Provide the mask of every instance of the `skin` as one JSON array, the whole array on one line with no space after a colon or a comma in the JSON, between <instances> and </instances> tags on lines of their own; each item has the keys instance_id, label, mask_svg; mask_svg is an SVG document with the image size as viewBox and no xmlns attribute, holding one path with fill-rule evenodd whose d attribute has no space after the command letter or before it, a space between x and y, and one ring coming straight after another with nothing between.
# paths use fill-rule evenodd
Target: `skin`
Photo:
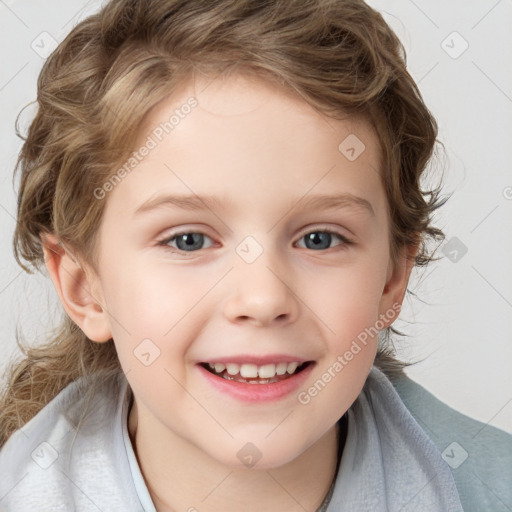
<instances>
[{"instance_id":1,"label":"skin","mask_svg":"<svg viewBox=\"0 0 512 512\"><path fill-rule=\"evenodd\" d=\"M113 338L122 366L136 399L129 415L129 431L145 479L158 511L193 510L208 511L315 510L322 503L334 476L336 464L336 423L360 393L376 354L377 338L373 338L307 405L299 403L296 392L276 402L244 403L213 390L197 370L196 363L226 355L291 353L316 363L301 392L312 386L350 346L355 338L403 300L416 248L403 248L396 265L390 258L388 205L379 174L380 154L378 139L368 123L357 119L335 120L324 117L299 97L261 81L238 74L213 81L192 80L152 109L140 130L139 148L150 132L193 95L199 103L103 201L107 201L99 233L99 263L95 271L83 263L79 265L51 234L44 237L47 268L66 312L94 342L103 342ZM216 195L222 203L211 210L192 212L165 205L134 217L134 212L141 204L161 193ZM361 208L345 207L334 210L291 208L298 198L325 193L350 193L370 201L374 216ZM166 246L157 243L179 231L206 234L196 252L179 251L177 238ZM246 263L235 250L247 236L252 236L264 251L253 263ZM353 163L337 147L350 134L355 134L367 147ZM133 353L145 338L159 348L160 356L146 367ZM306 245L306 233L324 233L327 227L354 242L348 245L335 236L323 246ZM256 466L247 469L236 454L248 441L254 444L262 455ZM391 325L396 316L382 322L379 327Z\"/></svg>"}]
</instances>

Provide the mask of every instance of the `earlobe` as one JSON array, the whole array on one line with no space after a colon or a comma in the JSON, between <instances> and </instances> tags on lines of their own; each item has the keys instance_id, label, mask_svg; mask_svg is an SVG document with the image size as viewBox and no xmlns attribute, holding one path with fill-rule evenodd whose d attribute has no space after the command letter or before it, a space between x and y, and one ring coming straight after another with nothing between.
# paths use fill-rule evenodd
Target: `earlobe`
<instances>
[{"instance_id":1,"label":"earlobe","mask_svg":"<svg viewBox=\"0 0 512 512\"><path fill-rule=\"evenodd\" d=\"M388 270L387 280L384 288L379 307L379 312L380 318L386 322L385 328L391 325L398 315L404 299L410 275L415 263L415 257L418 251L419 245L411 245L409 246L403 246L400 250L396 263L390 262Z\"/></svg>"},{"instance_id":2,"label":"earlobe","mask_svg":"<svg viewBox=\"0 0 512 512\"><path fill-rule=\"evenodd\" d=\"M40 236L43 246L46 267L61 302L67 314L76 323L89 339L98 342L104 342L110 340L112 336L107 311L100 301L101 297L95 278L92 272L87 273L80 263L69 250L64 247L54 235L41 232Z\"/></svg>"}]
</instances>

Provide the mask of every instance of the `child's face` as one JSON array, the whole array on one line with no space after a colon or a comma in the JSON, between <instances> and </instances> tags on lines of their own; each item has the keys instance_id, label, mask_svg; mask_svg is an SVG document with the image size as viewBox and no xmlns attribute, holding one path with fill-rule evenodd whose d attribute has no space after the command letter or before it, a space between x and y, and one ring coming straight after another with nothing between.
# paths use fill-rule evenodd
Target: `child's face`
<instances>
[{"instance_id":1,"label":"child's face","mask_svg":"<svg viewBox=\"0 0 512 512\"><path fill-rule=\"evenodd\" d=\"M379 174L380 162L376 136L365 122L327 120L305 103L261 82L234 77L213 82L202 92L208 82L189 85L157 106L147 118L135 150L146 144L148 135L158 142L140 164L107 194L99 241L98 290L108 313L106 318L124 371L135 395L139 435L196 449L225 464L243 466L237 452L250 441L262 455L257 467L275 467L294 459L332 429L360 392L376 355L377 336L362 335L367 327L389 325L397 314L393 305L402 300L407 278L393 271L389 254L389 224L386 198ZM255 363L259 357L264 364L311 361L306 370L277 384L239 384L211 374L199 363ZM152 131L167 120L193 95L198 101L197 107L183 110L178 124L159 141ZM190 209L175 206L162 198L169 196L217 197L215 205ZM325 200L306 207L294 206L319 196L345 194L361 198L370 204L348 201L335 207ZM191 234L161 245L178 232ZM337 147L350 135L342 151ZM362 151L354 135L366 146Z\"/></svg>"}]
</instances>

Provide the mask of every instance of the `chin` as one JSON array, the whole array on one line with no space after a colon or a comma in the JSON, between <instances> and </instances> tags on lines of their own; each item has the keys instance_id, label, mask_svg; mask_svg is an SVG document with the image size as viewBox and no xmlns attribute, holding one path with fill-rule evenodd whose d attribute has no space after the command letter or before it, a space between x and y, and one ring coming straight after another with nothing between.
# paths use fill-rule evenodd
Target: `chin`
<instances>
[{"instance_id":1,"label":"chin","mask_svg":"<svg viewBox=\"0 0 512 512\"><path fill-rule=\"evenodd\" d=\"M220 463L235 470L246 469L259 469L263 470L279 468L293 461L303 453L306 448L302 446L298 441L296 445L288 444L284 446L280 439L278 442L270 442L267 440L251 442L251 441L241 442L237 440L232 442L219 451L210 452L210 456L217 460Z\"/></svg>"}]
</instances>

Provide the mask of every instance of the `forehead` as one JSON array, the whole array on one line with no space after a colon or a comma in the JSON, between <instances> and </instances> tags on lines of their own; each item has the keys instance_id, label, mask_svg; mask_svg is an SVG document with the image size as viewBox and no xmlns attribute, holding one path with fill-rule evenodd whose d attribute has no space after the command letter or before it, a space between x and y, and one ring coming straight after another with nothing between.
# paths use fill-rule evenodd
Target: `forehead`
<instances>
[{"instance_id":1,"label":"forehead","mask_svg":"<svg viewBox=\"0 0 512 512\"><path fill-rule=\"evenodd\" d=\"M149 112L140 128L134 151L141 153L144 146L152 147L108 197L110 203L121 203L134 211L161 191L186 195L207 195L225 199L225 203L250 208L289 205L291 197L307 199L307 195L344 193L363 198L370 202L376 215L382 214L386 208L380 176L380 146L371 125L364 120L351 117L341 120L326 117L293 92L279 87L265 80L239 74L215 79L197 78L186 83L158 104Z\"/></svg>"}]
</instances>

